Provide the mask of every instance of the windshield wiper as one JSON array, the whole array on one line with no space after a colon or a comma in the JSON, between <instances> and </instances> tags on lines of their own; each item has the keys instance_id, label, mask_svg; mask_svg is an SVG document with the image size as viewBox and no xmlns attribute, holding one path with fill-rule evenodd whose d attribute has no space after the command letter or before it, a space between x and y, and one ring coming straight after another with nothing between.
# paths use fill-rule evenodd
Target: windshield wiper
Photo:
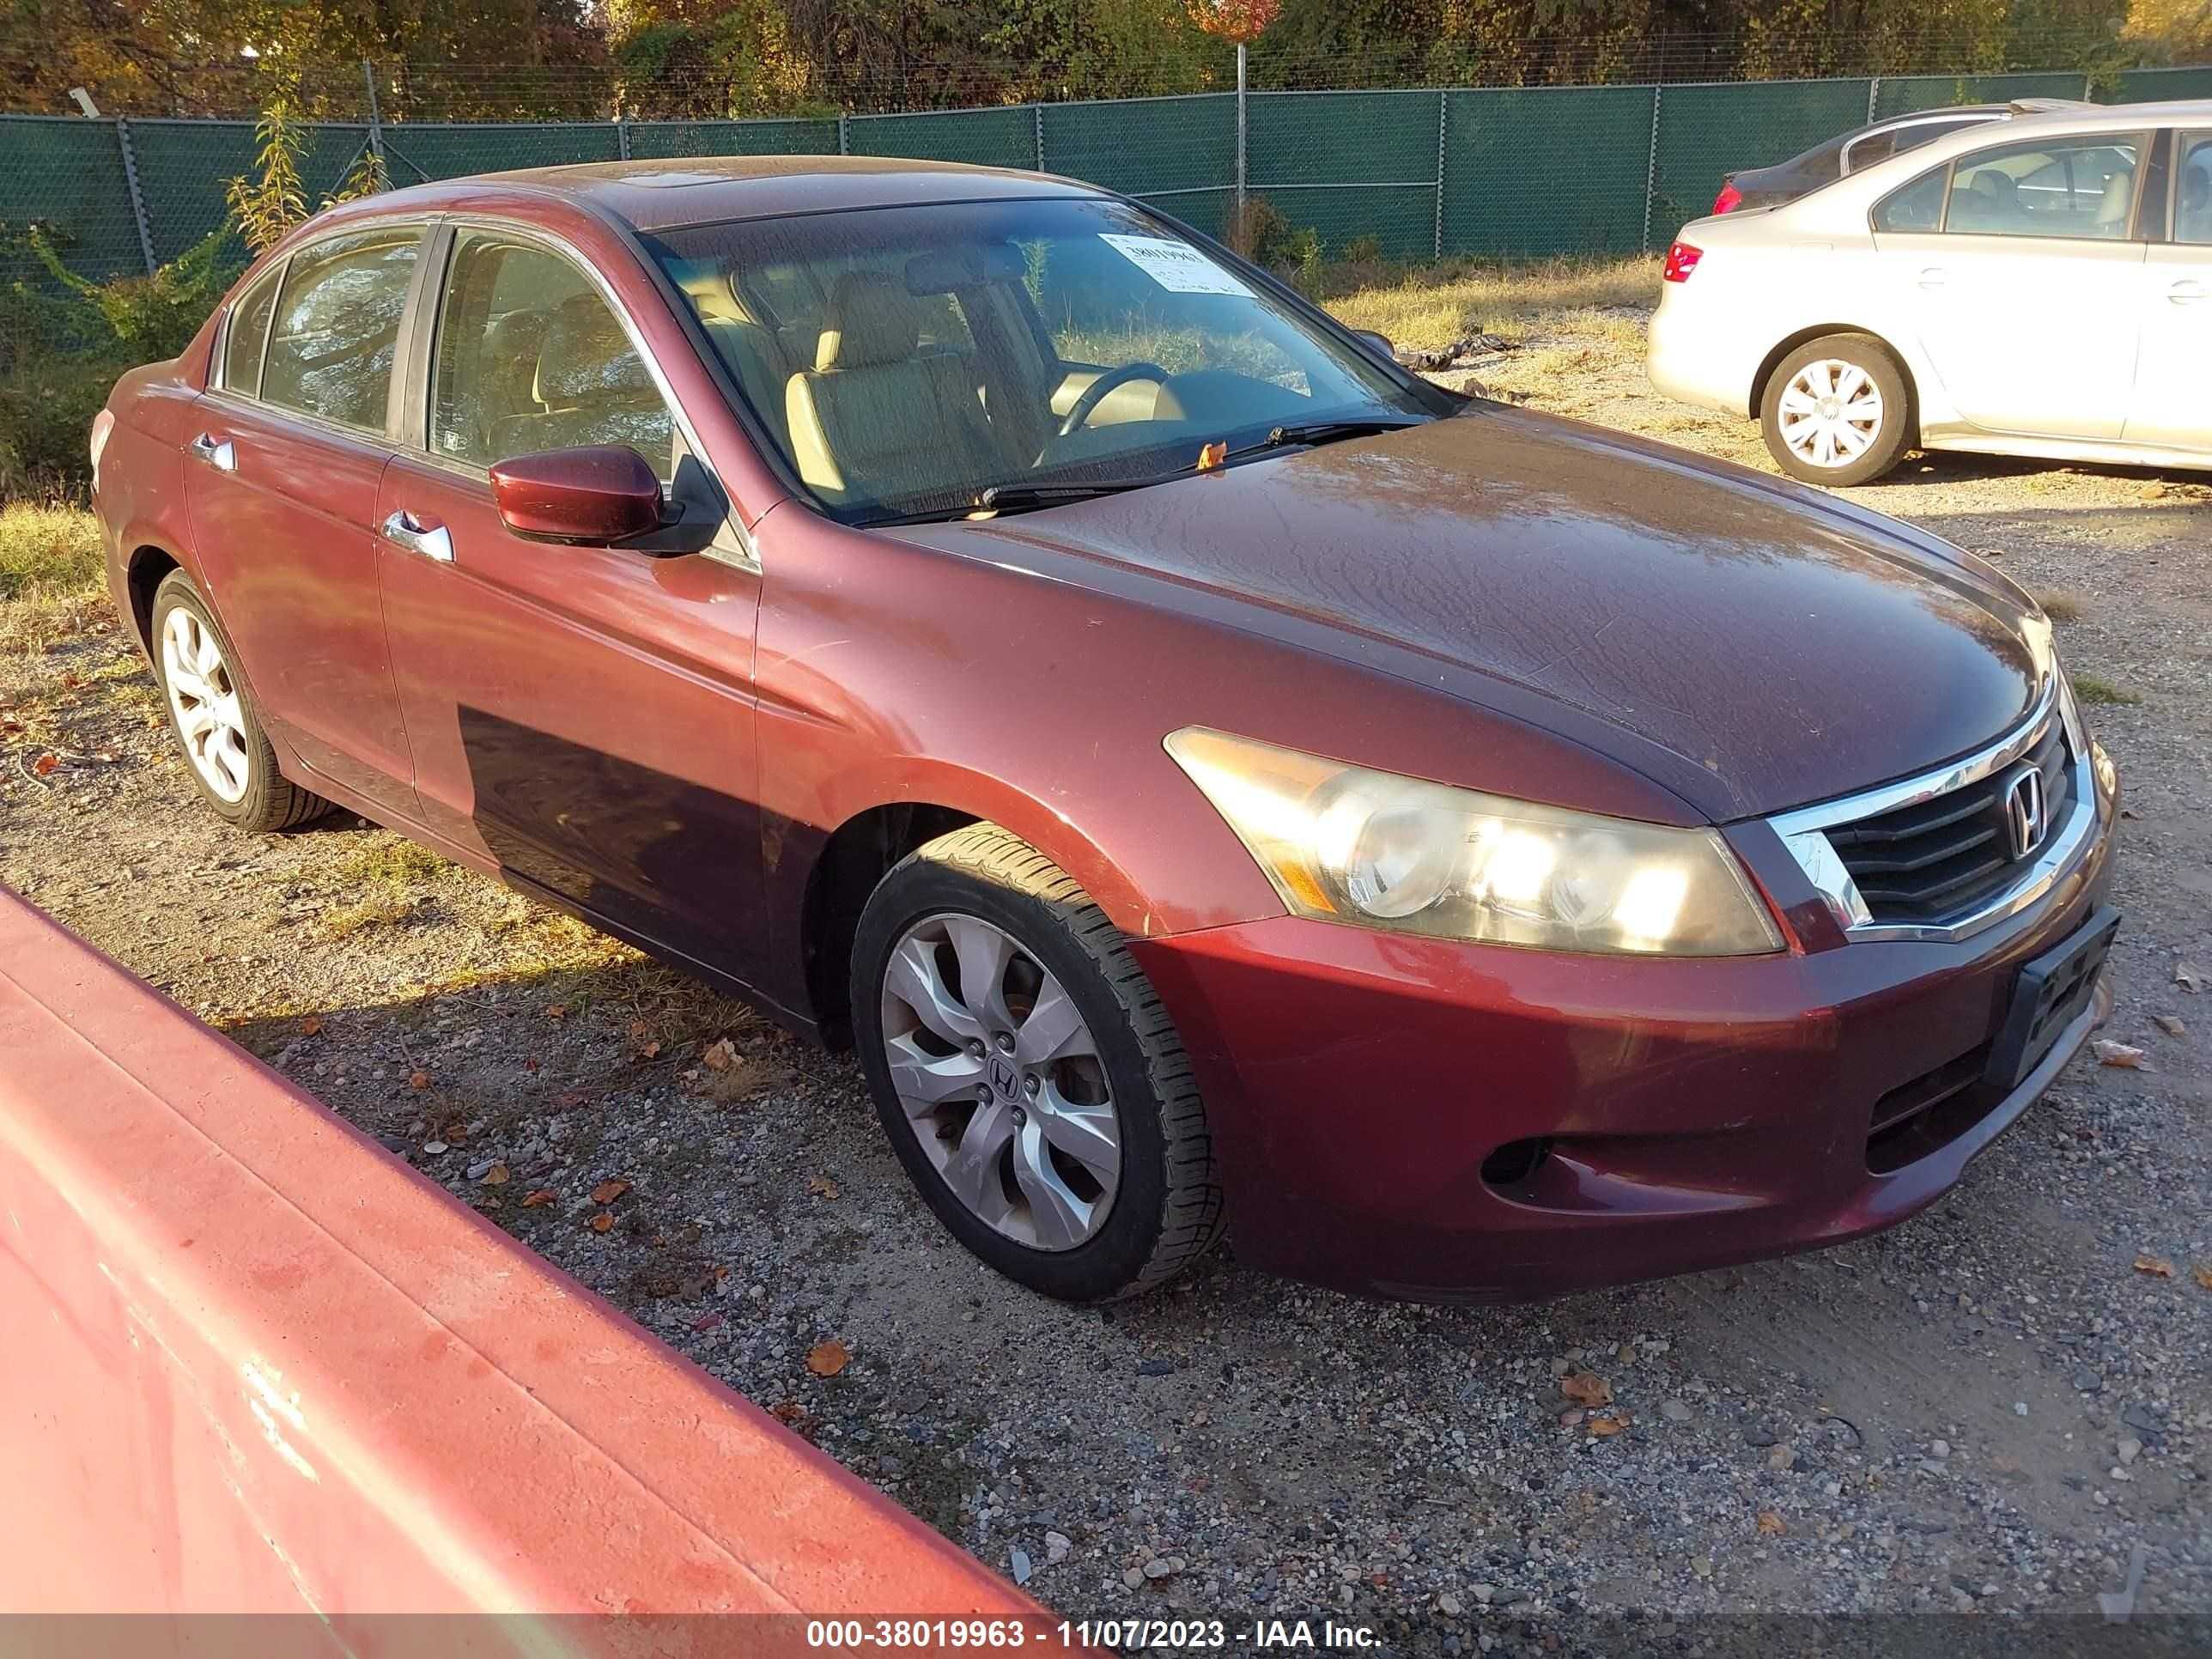
<instances>
[{"instance_id":1,"label":"windshield wiper","mask_svg":"<svg viewBox=\"0 0 2212 1659\"><path fill-rule=\"evenodd\" d=\"M963 519L980 514L1016 512L1144 488L1181 475L1188 469L1139 477L1040 484L1008 484L990 487L966 501L908 513L872 517L860 521L864 527L895 526Z\"/></svg>"},{"instance_id":2,"label":"windshield wiper","mask_svg":"<svg viewBox=\"0 0 2212 1659\"><path fill-rule=\"evenodd\" d=\"M979 514L1016 513L1146 488L1221 466L1229 461L1286 447L1307 447L1426 424L1428 419L1401 416L1357 416L1275 426L1262 440L1223 453L1208 467L1198 463L1144 477L1031 484L1011 483L989 487L966 502L897 514L872 517L860 522L870 528L963 519Z\"/></svg>"},{"instance_id":3,"label":"windshield wiper","mask_svg":"<svg viewBox=\"0 0 2212 1659\"><path fill-rule=\"evenodd\" d=\"M1403 416L1354 416L1279 425L1272 429L1263 439L1227 452L1224 460L1285 447L1313 446L1351 438L1399 430L1428 422L1426 418L1410 418Z\"/></svg>"}]
</instances>

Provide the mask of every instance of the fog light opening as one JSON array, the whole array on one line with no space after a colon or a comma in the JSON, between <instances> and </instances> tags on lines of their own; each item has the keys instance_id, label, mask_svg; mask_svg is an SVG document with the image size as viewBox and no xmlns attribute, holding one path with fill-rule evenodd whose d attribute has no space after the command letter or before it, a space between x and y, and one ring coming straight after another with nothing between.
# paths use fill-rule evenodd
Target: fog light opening
<instances>
[{"instance_id":1,"label":"fog light opening","mask_svg":"<svg viewBox=\"0 0 2212 1659\"><path fill-rule=\"evenodd\" d=\"M1506 1143L1495 1149L1485 1160L1480 1172L1484 1182L1497 1188L1519 1187L1529 1181L1550 1155L1553 1145L1550 1138L1532 1138Z\"/></svg>"}]
</instances>

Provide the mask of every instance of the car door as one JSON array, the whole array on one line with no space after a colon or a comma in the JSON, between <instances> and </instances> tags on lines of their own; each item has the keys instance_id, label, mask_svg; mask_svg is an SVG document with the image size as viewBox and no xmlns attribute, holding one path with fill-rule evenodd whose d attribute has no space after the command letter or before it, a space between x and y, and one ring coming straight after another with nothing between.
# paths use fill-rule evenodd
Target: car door
<instances>
[{"instance_id":1,"label":"car door","mask_svg":"<svg viewBox=\"0 0 2212 1659\"><path fill-rule=\"evenodd\" d=\"M377 511L387 623L425 826L457 844L495 859L507 874L582 907L611 930L750 983L763 942L752 665L759 578L738 532L726 522L708 551L678 556L532 542L508 531L494 501L487 469L516 455L586 445L628 444L647 457L665 484L704 459L612 295L569 252L520 229L463 226L442 236L443 298L418 368L422 446L403 453L386 475Z\"/></svg>"},{"instance_id":2,"label":"car door","mask_svg":"<svg viewBox=\"0 0 2212 1659\"><path fill-rule=\"evenodd\" d=\"M2134 402L2125 431L2127 441L2171 447L2200 456L2212 452L2212 128L2176 134L2169 240L2149 246L2147 257L2142 353Z\"/></svg>"},{"instance_id":3,"label":"car door","mask_svg":"<svg viewBox=\"0 0 2212 1659\"><path fill-rule=\"evenodd\" d=\"M1917 228L1909 204L1936 202L1929 175L1900 188L1875 210L1880 271L1950 403L1972 425L1991 433L2079 440L2119 439L2132 392L2140 331L2139 286L2146 246L2134 236L2133 213L2138 163L2148 149L2143 135L2099 133L2016 140L1958 157L1948 169L1933 228Z\"/></svg>"},{"instance_id":4,"label":"car door","mask_svg":"<svg viewBox=\"0 0 2212 1659\"><path fill-rule=\"evenodd\" d=\"M264 276L234 305L214 385L200 401L185 472L187 507L201 575L273 734L317 774L369 802L412 814L412 763L381 617L374 524L380 478L395 450L389 434L395 360L426 232L421 223L377 224L304 246Z\"/></svg>"}]
</instances>

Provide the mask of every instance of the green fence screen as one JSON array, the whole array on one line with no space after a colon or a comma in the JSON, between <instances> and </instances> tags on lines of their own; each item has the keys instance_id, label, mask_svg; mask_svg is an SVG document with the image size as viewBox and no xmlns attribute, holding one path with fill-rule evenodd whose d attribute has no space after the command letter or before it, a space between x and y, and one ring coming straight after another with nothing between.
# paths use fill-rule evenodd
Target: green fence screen
<instances>
[{"instance_id":1,"label":"green fence screen","mask_svg":"<svg viewBox=\"0 0 2212 1659\"><path fill-rule=\"evenodd\" d=\"M1209 233L1226 228L1240 182L1294 228L1310 228L1328 256L1370 247L1386 258L1618 252L1663 246L1683 222L1705 213L1728 171L1771 163L1872 118L1967 102L2086 95L2091 83L2074 72L1619 87L1253 93L1243 106L1230 94L813 119L446 125L316 126L302 172L311 200L335 188L372 143L380 140L395 185L488 171L595 161L841 152L944 160L1060 173L1140 198ZM76 272L101 279L173 258L225 222L224 181L252 169L255 130L244 121L0 116L0 174L10 181L0 216L0 285L50 286L24 240L38 226ZM2115 102L2212 97L2212 67L2127 71L2095 92Z\"/></svg>"}]
</instances>

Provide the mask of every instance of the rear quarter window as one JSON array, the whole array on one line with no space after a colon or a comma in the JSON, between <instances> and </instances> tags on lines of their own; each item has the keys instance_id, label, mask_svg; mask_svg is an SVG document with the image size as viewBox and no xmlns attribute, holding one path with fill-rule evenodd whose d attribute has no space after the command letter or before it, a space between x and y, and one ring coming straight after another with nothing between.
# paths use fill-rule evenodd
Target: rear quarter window
<instances>
[{"instance_id":1,"label":"rear quarter window","mask_svg":"<svg viewBox=\"0 0 2212 1659\"><path fill-rule=\"evenodd\" d=\"M270 316L284 265L280 262L234 305L227 327L222 377L223 387L249 397L258 396L264 351Z\"/></svg>"},{"instance_id":2,"label":"rear quarter window","mask_svg":"<svg viewBox=\"0 0 2212 1659\"><path fill-rule=\"evenodd\" d=\"M1940 166L1894 191L1876 204L1872 216L1873 228L1878 233L1932 232L1941 228L1948 168Z\"/></svg>"}]
</instances>

